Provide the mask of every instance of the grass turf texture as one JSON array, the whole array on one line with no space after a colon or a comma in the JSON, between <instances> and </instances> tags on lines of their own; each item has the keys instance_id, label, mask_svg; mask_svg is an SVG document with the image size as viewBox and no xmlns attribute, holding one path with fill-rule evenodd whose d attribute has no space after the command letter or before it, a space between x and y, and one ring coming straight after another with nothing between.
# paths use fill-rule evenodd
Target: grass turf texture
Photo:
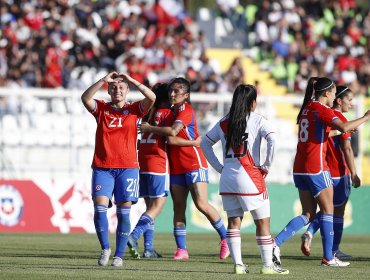
<instances>
[{"instance_id":1,"label":"grass turf texture","mask_svg":"<svg viewBox=\"0 0 370 280\"><path fill-rule=\"evenodd\" d=\"M216 234L188 234L187 240L190 257L189 261L173 261L171 257L176 245L171 234L156 234L155 239L155 249L163 255L163 259L144 259L136 260L132 259L127 250L123 267L110 267L114 251L113 247L109 265L105 267L99 267L96 262L100 252L97 237L92 234L9 234L0 233L0 279L136 279L140 280L153 279L193 279L239 279L243 278L260 279L267 279L275 276L260 275L261 261L258 248L255 241L255 236L251 234L242 234L242 243L243 261L250 266L250 273L246 275L234 275L231 257L224 261L218 260L219 246L219 241ZM298 234L281 247L283 266L290 270L290 274L275 277L289 279L370 279L370 235L344 235L341 248L346 253L354 256L350 266L345 268L321 267L321 240L319 234L313 239L311 257L304 257L300 251L300 234ZM115 235L110 235L111 244L115 243ZM142 240L139 240L139 248L142 253Z\"/></svg>"}]
</instances>

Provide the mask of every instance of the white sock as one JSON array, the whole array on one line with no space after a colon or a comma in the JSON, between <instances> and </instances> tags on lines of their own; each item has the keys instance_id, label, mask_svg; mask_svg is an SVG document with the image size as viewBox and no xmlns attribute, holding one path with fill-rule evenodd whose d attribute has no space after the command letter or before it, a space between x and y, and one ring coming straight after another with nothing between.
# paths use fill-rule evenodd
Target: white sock
<instances>
[{"instance_id":1,"label":"white sock","mask_svg":"<svg viewBox=\"0 0 370 280\"><path fill-rule=\"evenodd\" d=\"M242 265L243 264L241 252L241 243L240 230L236 229L227 229L227 233L226 235L227 239L227 243L230 251L231 256L234 262L234 264L237 264Z\"/></svg>"},{"instance_id":2,"label":"white sock","mask_svg":"<svg viewBox=\"0 0 370 280\"><path fill-rule=\"evenodd\" d=\"M264 266L268 267L272 265L273 263L272 258L273 244L273 240L270 235L266 236L256 236L257 245L258 245L260 252L261 258L263 265Z\"/></svg>"}]
</instances>

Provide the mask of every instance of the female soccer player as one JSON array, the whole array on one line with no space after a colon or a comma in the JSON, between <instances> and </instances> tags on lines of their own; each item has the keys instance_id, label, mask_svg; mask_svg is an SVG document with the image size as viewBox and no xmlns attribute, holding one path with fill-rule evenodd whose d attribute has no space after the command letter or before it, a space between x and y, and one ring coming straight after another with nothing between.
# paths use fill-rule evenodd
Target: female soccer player
<instances>
[{"instance_id":1,"label":"female soccer player","mask_svg":"<svg viewBox=\"0 0 370 280\"><path fill-rule=\"evenodd\" d=\"M174 234L177 246L176 250L173 257L174 260L185 260L190 257L186 248L186 215L187 197L190 192L195 205L200 212L204 214L218 233L221 239L220 245L220 259L225 259L229 254L226 238L226 229L219 215L216 210L208 201L208 194L207 190L208 176L207 162L200 147L182 147L169 145L168 153L170 165L170 187L174 208ZM180 138L191 140L198 138L198 131L194 112L190 104L190 82L183 78L176 78L169 83L169 96L170 102L173 106L174 113L167 120L167 127L162 127L152 126L146 123L141 123L140 128L141 132L156 133L165 136L176 136Z\"/></svg>"},{"instance_id":2,"label":"female soccer player","mask_svg":"<svg viewBox=\"0 0 370 280\"><path fill-rule=\"evenodd\" d=\"M157 134L151 133L143 133L139 146L140 182L139 195L145 199L147 208L146 212L142 214L136 226L130 235L127 244L130 250L130 254L135 258L140 258L137 241L144 234L144 249L143 258L158 258L162 256L153 249L154 231L154 220L161 212L166 201L169 189L169 166L166 151L166 138ZM166 118L171 114L168 92L168 83L157 83L152 89L156 96L156 100L153 106L143 120L154 126L164 126ZM200 137L196 140L187 140L176 137L168 137L168 142L173 145L190 146L200 146Z\"/></svg>"},{"instance_id":3,"label":"female soccer player","mask_svg":"<svg viewBox=\"0 0 370 280\"><path fill-rule=\"evenodd\" d=\"M332 251L338 259L349 259L352 257L339 250L339 246L342 237L344 217L345 208L351 191L351 180L353 186L356 188L361 185L361 181L357 174L354 159L353 151L351 145L351 131L343 134L338 135L328 138L328 148L326 158L333 181L334 193L334 205L333 228L334 232L333 247ZM343 114L344 113L349 111L352 107L353 94L349 88L345 86L337 86L334 103L332 108L337 116L344 122L349 122ZM313 236L319 228L320 212L318 212L306 231L301 238L302 239L301 250L306 256L310 256L310 247ZM330 132L335 132L336 135L338 133L335 129Z\"/></svg>"},{"instance_id":4,"label":"female soccer player","mask_svg":"<svg viewBox=\"0 0 370 280\"><path fill-rule=\"evenodd\" d=\"M123 73L111 72L88 88L81 96L82 101L87 110L94 116L97 122L94 157L92 164L92 196L94 204L94 222L98 238L102 249L98 264L105 267L108 263L111 252L108 237L108 230L107 209L113 194L117 208L116 250L113 259L112 266L123 266L122 258L127 244L127 240L130 232L130 221L129 217L131 205L136 203L138 199L138 193L139 167L137 159L137 122L152 106L155 100L155 95L151 90L128 75ZM126 97L129 91L129 83L134 84L145 97L141 102L126 103ZM92 99L96 92L105 84L108 83L108 93L111 98L111 102L107 103L102 100Z\"/></svg>"},{"instance_id":5,"label":"female soccer player","mask_svg":"<svg viewBox=\"0 0 370 280\"><path fill-rule=\"evenodd\" d=\"M320 230L322 238L323 248L323 256L321 264L325 266L348 266L349 262L343 262L336 258L332 251L333 243L333 184L326 158L327 145L330 127L345 133L354 129L365 122L370 118L370 111L367 111L363 117L352 121L344 122L338 118L331 108L335 97L336 88L334 82L327 78L316 78L312 77L308 82L303 103L297 118L297 122L299 126L297 149L293 168L294 182L299 192L300 201L302 206L302 215L293 218L281 232L276 236L273 253L274 260L277 264L281 264L279 247L299 230L315 218L317 203L321 210L320 225Z\"/></svg>"},{"instance_id":6,"label":"female soccer player","mask_svg":"<svg viewBox=\"0 0 370 280\"><path fill-rule=\"evenodd\" d=\"M240 232L241 224L245 211L250 211L256 225L256 240L259 247L263 265L261 270L261 274L289 274L288 270L281 268L273 263L272 258L273 241L270 231L270 204L264 178L267 174L273 160L275 145L274 131L263 117L254 112L257 105L257 92L255 86L241 84L235 89L229 113L224 117L209 131L201 142L201 146L208 161L217 172L221 173L220 184L220 194L222 198L223 205L228 217L227 240L234 264L234 273L239 274L244 274L248 272L247 266L243 264L241 250L241 239ZM214 153L212 146L221 140L223 150L223 166ZM260 147L262 138L267 141L267 154L264 162L261 166Z\"/></svg>"}]
</instances>

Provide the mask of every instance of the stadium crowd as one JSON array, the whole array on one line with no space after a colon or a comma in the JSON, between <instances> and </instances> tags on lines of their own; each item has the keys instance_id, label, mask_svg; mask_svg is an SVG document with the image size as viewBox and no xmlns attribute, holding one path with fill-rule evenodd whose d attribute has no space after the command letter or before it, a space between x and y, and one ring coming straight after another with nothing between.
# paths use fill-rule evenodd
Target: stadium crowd
<instances>
[{"instance_id":1,"label":"stadium crowd","mask_svg":"<svg viewBox=\"0 0 370 280\"><path fill-rule=\"evenodd\" d=\"M192 82L192 90L217 92L221 82L220 76L216 76L204 54L205 42L202 32L197 31L191 19L184 11L183 7L174 1L145 1L139 0L119 1L115 0L105 1L22 1L5 1L1 6L0 76L0 86L14 86L56 88L60 87L85 89L97 73L115 70L127 73L142 83L153 85L157 81L180 75L184 76Z\"/></svg>"},{"instance_id":2,"label":"stadium crowd","mask_svg":"<svg viewBox=\"0 0 370 280\"><path fill-rule=\"evenodd\" d=\"M235 5L233 12L228 13L230 22L240 22L241 15L245 15L245 23L237 26L246 26L249 33L254 35L249 38L248 48L257 47L258 51L255 57L261 63L261 67L269 70L274 78L280 83L288 86L289 92L303 92L310 76L325 76L340 84L346 84L356 92L370 96L370 11L369 6L365 9L358 6L355 0L326 1L312 0L299 1L287 0L276 0L270 1L264 0L258 8L254 3L244 7Z\"/></svg>"},{"instance_id":3,"label":"stadium crowd","mask_svg":"<svg viewBox=\"0 0 370 280\"><path fill-rule=\"evenodd\" d=\"M0 87L19 87L72 88L83 89L94 80L94 76L114 70L127 73L139 81L148 85L177 76L184 76L190 81L194 92L231 92L239 82L243 82L240 74L249 71L234 64L226 73L221 73L211 65L204 51L209 46L207 38L188 15L180 1L162 0L138 0L80 1L71 0L49 1L6 0L1 3L0 16L1 20L0 53ZM246 48L258 50L255 57L263 69L267 69L278 82L288 86L290 92L303 92L309 76L326 76L341 84L348 84L355 92L370 95L370 61L369 57L370 35L370 11L360 9L353 0L330 1L308 0L300 1L298 6L293 0L251 1L244 7L237 1L218 1L218 12L214 15L230 19L234 30L241 29L247 32L249 39Z\"/></svg>"}]
</instances>

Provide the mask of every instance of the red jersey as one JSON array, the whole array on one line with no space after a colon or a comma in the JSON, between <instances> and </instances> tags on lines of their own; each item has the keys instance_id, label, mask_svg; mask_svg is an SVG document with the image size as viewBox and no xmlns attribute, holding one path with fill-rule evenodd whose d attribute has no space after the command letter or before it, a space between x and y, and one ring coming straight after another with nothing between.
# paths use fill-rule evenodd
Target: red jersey
<instances>
[{"instance_id":1,"label":"red jersey","mask_svg":"<svg viewBox=\"0 0 370 280\"><path fill-rule=\"evenodd\" d=\"M329 168L326 160L327 142L330 129L329 125L336 119L338 119L331 108L317 101L310 101L303 110L299 120L298 141L296 154L293 169L293 173L297 175L303 174L308 175L318 174L324 170L329 170Z\"/></svg>"},{"instance_id":2,"label":"red jersey","mask_svg":"<svg viewBox=\"0 0 370 280\"><path fill-rule=\"evenodd\" d=\"M97 123L95 142L95 148L92 166L102 168L138 168L139 166L137 156L137 137L138 133L137 128L137 122L144 114L139 102L124 105L123 109L118 109L101 100L96 100L96 108L91 112L96 119Z\"/></svg>"},{"instance_id":3,"label":"red jersey","mask_svg":"<svg viewBox=\"0 0 370 280\"><path fill-rule=\"evenodd\" d=\"M170 163L170 174L176 175L177 174L181 174L202 168L207 168L207 162L202 151L200 147L188 146L185 147L181 146L169 145L168 150L168 155ZM194 111L191 105L187 103L183 103L174 113L170 114L166 121L166 126L172 126L172 124L176 122L181 123L184 125L183 129L176 136L188 140L194 140L198 138L199 134Z\"/></svg>"},{"instance_id":4,"label":"red jersey","mask_svg":"<svg viewBox=\"0 0 370 280\"><path fill-rule=\"evenodd\" d=\"M330 169L331 176L334 178L339 178L350 174L343 151L340 144L341 140L351 140L351 132L349 132L333 137L329 137L328 142L328 148L326 156L326 159ZM337 110L333 110L336 116L344 122L348 122L348 120L341 112Z\"/></svg>"},{"instance_id":5,"label":"red jersey","mask_svg":"<svg viewBox=\"0 0 370 280\"><path fill-rule=\"evenodd\" d=\"M139 154L140 173L161 174L168 174L169 170L168 161L166 151L166 138L157 134L153 133L144 133L140 142L138 156ZM154 120L156 126L163 127L165 124L166 117L171 114L171 110L167 108L160 108L156 111Z\"/></svg>"}]
</instances>

